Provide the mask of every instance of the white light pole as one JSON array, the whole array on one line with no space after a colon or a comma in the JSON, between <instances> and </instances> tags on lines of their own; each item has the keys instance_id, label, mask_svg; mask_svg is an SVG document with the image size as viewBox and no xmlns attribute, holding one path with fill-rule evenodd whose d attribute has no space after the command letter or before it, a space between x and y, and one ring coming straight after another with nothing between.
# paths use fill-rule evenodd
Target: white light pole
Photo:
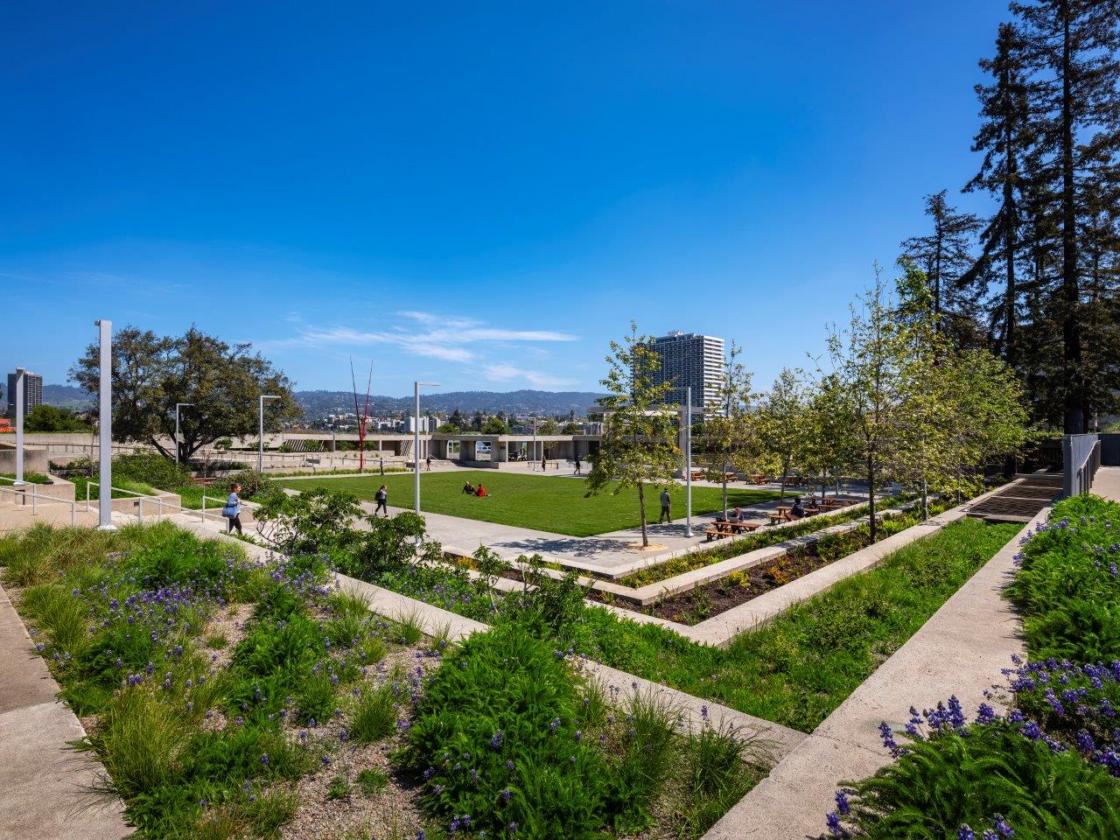
<instances>
[{"instance_id":1,"label":"white light pole","mask_svg":"<svg viewBox=\"0 0 1120 840\"><path fill-rule=\"evenodd\" d=\"M180 458L179 450L180 430L180 407L193 406L195 405L191 403L176 403L175 412L175 462L179 464Z\"/></svg>"},{"instance_id":2,"label":"white light pole","mask_svg":"<svg viewBox=\"0 0 1120 840\"><path fill-rule=\"evenodd\" d=\"M24 486L24 432L25 394L25 368L17 368L15 384L16 393L15 398L16 422L16 443L15 486Z\"/></svg>"},{"instance_id":3,"label":"white light pole","mask_svg":"<svg viewBox=\"0 0 1120 840\"><path fill-rule=\"evenodd\" d=\"M693 536L692 523L692 485L691 452L692 427L691 418L692 413L691 388L689 385L686 389L686 431L685 462L686 484L686 536L690 538Z\"/></svg>"},{"instance_id":4,"label":"white light pole","mask_svg":"<svg viewBox=\"0 0 1120 840\"><path fill-rule=\"evenodd\" d=\"M112 392L111 386L112 366L112 321L103 319L96 322L99 329L100 348L99 363L99 415L98 419L99 431L99 530L115 530L112 521Z\"/></svg>"},{"instance_id":5,"label":"white light pole","mask_svg":"<svg viewBox=\"0 0 1120 840\"><path fill-rule=\"evenodd\" d=\"M414 419L414 511L416 515L420 513L420 438L420 386L439 387L437 383L414 381L414 404L415 408Z\"/></svg>"},{"instance_id":6,"label":"white light pole","mask_svg":"<svg viewBox=\"0 0 1120 840\"><path fill-rule=\"evenodd\" d=\"M258 473L263 474L263 461L264 443L263 439L264 433L264 404L265 400L279 400L280 396L263 394L259 396L259 437L258 460Z\"/></svg>"}]
</instances>

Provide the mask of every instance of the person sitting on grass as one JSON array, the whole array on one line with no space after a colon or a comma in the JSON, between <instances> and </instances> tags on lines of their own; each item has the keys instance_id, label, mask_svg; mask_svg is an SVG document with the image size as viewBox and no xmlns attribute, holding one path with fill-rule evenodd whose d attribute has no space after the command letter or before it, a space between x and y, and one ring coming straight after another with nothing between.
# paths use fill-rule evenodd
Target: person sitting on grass
<instances>
[{"instance_id":1,"label":"person sitting on grass","mask_svg":"<svg viewBox=\"0 0 1120 840\"><path fill-rule=\"evenodd\" d=\"M476 496L482 498L488 495L486 490L480 481L477 489Z\"/></svg>"},{"instance_id":2,"label":"person sitting on grass","mask_svg":"<svg viewBox=\"0 0 1120 840\"><path fill-rule=\"evenodd\" d=\"M462 489L462 493L472 495L476 495L476 489L470 481L467 481L464 485Z\"/></svg>"},{"instance_id":3,"label":"person sitting on grass","mask_svg":"<svg viewBox=\"0 0 1120 840\"><path fill-rule=\"evenodd\" d=\"M791 517L797 519L802 518L807 514L802 504L801 497L799 496L794 498L794 501L789 513Z\"/></svg>"}]
</instances>

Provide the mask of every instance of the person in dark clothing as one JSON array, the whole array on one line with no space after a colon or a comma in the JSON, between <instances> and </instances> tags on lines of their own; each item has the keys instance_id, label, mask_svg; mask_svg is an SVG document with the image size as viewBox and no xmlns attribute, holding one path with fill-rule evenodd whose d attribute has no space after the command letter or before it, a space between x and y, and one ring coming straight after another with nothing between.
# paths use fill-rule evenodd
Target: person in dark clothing
<instances>
[{"instance_id":1,"label":"person in dark clothing","mask_svg":"<svg viewBox=\"0 0 1120 840\"><path fill-rule=\"evenodd\" d=\"M797 496L790 510L791 517L796 518L803 518L806 514L805 510L802 504L801 497Z\"/></svg>"},{"instance_id":2,"label":"person in dark clothing","mask_svg":"<svg viewBox=\"0 0 1120 840\"><path fill-rule=\"evenodd\" d=\"M671 509L671 497L667 488L664 488L660 494L661 512L659 518L659 524L663 522L672 522Z\"/></svg>"},{"instance_id":3,"label":"person in dark clothing","mask_svg":"<svg viewBox=\"0 0 1120 840\"><path fill-rule=\"evenodd\" d=\"M581 462L580 457L576 456L574 461L575 469L575 475L581 475Z\"/></svg>"},{"instance_id":4,"label":"person in dark clothing","mask_svg":"<svg viewBox=\"0 0 1120 840\"><path fill-rule=\"evenodd\" d=\"M476 495L476 490L471 482L467 481L464 485L462 489L462 493L472 495Z\"/></svg>"},{"instance_id":5,"label":"person in dark clothing","mask_svg":"<svg viewBox=\"0 0 1120 840\"><path fill-rule=\"evenodd\" d=\"M375 517L380 511L384 511L385 517L389 517L387 506L387 487L383 483L376 492L375 497L376 505L374 515Z\"/></svg>"}]
</instances>

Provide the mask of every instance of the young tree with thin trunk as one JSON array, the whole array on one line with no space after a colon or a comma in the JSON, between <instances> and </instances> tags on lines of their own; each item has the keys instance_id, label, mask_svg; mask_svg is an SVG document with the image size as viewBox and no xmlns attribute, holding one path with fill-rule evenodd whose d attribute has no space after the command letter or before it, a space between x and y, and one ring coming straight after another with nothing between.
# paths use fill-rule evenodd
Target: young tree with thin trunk
<instances>
[{"instance_id":1,"label":"young tree with thin trunk","mask_svg":"<svg viewBox=\"0 0 1120 840\"><path fill-rule=\"evenodd\" d=\"M826 373L818 369L818 377L808 386L802 423L804 442L801 460L807 474L814 477L820 487L822 501L830 484L839 492L840 481L859 467L854 452L852 410L848 394L836 373Z\"/></svg>"},{"instance_id":2,"label":"young tree with thin trunk","mask_svg":"<svg viewBox=\"0 0 1120 840\"><path fill-rule=\"evenodd\" d=\"M805 445L805 394L803 385L804 371L785 368L779 374L769 392L763 397L758 413L761 441L771 463L780 475L780 496L783 500L789 476L799 464Z\"/></svg>"},{"instance_id":3,"label":"young tree with thin trunk","mask_svg":"<svg viewBox=\"0 0 1120 840\"><path fill-rule=\"evenodd\" d=\"M876 497L894 465L899 432L905 422L900 412L900 360L901 350L897 316L879 271L876 266L874 286L863 295L860 307L852 306L848 327L844 332L833 331L828 340L828 349L834 373L847 398L852 432L851 442L868 490L871 540L877 538Z\"/></svg>"},{"instance_id":4,"label":"young tree with thin trunk","mask_svg":"<svg viewBox=\"0 0 1120 840\"><path fill-rule=\"evenodd\" d=\"M607 356L608 374L601 382L608 393L598 401L604 416L604 430L598 451L591 455L592 468L587 479L589 496L609 490L613 494L630 487L637 489L643 547L649 547L645 493L647 485L657 486L671 483L680 463L676 410L665 403L672 383L657 383L654 376L660 367L660 358L653 349L651 337L638 334L636 325L632 321L630 334L621 342L611 341L611 354Z\"/></svg>"}]
</instances>

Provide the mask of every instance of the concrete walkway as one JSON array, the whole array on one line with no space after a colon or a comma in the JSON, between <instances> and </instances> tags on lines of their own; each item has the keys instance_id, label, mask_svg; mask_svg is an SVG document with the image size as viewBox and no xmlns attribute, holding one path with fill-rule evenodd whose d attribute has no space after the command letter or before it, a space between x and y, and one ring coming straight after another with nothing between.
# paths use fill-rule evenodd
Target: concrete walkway
<instances>
[{"instance_id":1,"label":"concrete walkway","mask_svg":"<svg viewBox=\"0 0 1120 840\"><path fill-rule=\"evenodd\" d=\"M928 620L925 625L859 687L807 738L794 748L761 782L705 835L705 840L790 840L819 836L825 829L825 814L834 808L835 790L843 783L867 778L891 760L880 739L878 725L884 720L900 731L909 717L909 707L930 708L956 694L970 717L985 699L983 692L999 681L1001 668L1008 667L1012 654L1024 654L1017 617L1001 593L1023 535L1049 515L1048 507L1009 542Z\"/></svg>"},{"instance_id":2,"label":"concrete walkway","mask_svg":"<svg viewBox=\"0 0 1120 840\"><path fill-rule=\"evenodd\" d=\"M123 806L119 800L91 792L104 768L88 754L69 749L67 743L86 736L80 722L69 708L55 699L59 688L41 658L34 653L32 642L4 589L0 587L0 770L0 840L57 840L64 837L85 840L116 840L132 833L122 820Z\"/></svg>"},{"instance_id":3,"label":"concrete walkway","mask_svg":"<svg viewBox=\"0 0 1120 840\"><path fill-rule=\"evenodd\" d=\"M1100 467L1095 477L1092 488L1092 493L1110 500L1120 502L1120 467Z\"/></svg>"},{"instance_id":4,"label":"concrete walkway","mask_svg":"<svg viewBox=\"0 0 1120 840\"><path fill-rule=\"evenodd\" d=\"M716 515L693 516L693 537L685 536L686 519L679 519L670 524L651 524L647 526L651 549L641 550L641 528L625 529L588 537L578 537L430 512L423 512L428 535L450 551L469 555L485 544L505 560L514 561L523 555L539 554L543 560L574 569L610 577L620 577L643 568L659 564L692 550L706 541L704 529ZM769 508L776 506L777 502L766 502L743 510L761 518ZM362 507L372 514L375 504L363 501ZM394 515L408 509L389 506L390 514Z\"/></svg>"}]
</instances>

